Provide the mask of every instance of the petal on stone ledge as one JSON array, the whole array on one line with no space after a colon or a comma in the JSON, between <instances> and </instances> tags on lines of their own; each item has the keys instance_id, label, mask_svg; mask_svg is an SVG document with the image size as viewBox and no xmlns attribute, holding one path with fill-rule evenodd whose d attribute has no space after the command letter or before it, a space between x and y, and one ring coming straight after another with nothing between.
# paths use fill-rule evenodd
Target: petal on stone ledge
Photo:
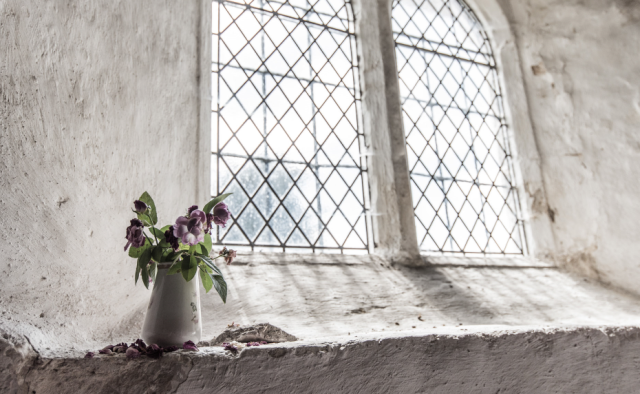
<instances>
[{"instance_id":1,"label":"petal on stone ledge","mask_svg":"<svg viewBox=\"0 0 640 394\"><path fill-rule=\"evenodd\" d=\"M188 350L198 351L198 349L196 345L190 340L183 343L183 349Z\"/></svg>"}]
</instances>

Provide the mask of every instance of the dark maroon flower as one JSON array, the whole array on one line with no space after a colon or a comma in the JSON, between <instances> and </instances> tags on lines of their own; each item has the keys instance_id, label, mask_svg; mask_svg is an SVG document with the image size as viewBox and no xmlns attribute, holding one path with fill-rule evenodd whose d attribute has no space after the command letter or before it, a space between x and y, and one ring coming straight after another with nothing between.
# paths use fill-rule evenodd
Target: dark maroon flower
<instances>
[{"instance_id":1,"label":"dark maroon flower","mask_svg":"<svg viewBox=\"0 0 640 394\"><path fill-rule=\"evenodd\" d=\"M140 247L144 245L146 239L143 231L144 227L143 223L137 219L132 219L129 226L126 231L126 237L125 237L128 241L124 249L126 252L130 245L134 247Z\"/></svg>"},{"instance_id":2,"label":"dark maroon flower","mask_svg":"<svg viewBox=\"0 0 640 394\"><path fill-rule=\"evenodd\" d=\"M157 359L163 356L163 349L157 345L153 344L147 347L147 356L151 358Z\"/></svg>"},{"instance_id":3,"label":"dark maroon flower","mask_svg":"<svg viewBox=\"0 0 640 394\"><path fill-rule=\"evenodd\" d=\"M166 242L170 244L174 251L175 252L179 250L179 244L178 239L174 234L174 226L172 226L164 233Z\"/></svg>"},{"instance_id":4,"label":"dark maroon flower","mask_svg":"<svg viewBox=\"0 0 640 394\"><path fill-rule=\"evenodd\" d=\"M194 205L188 208L188 212L187 216L190 216L192 212L198 209L198 206L196 205Z\"/></svg>"},{"instance_id":5,"label":"dark maroon flower","mask_svg":"<svg viewBox=\"0 0 640 394\"><path fill-rule=\"evenodd\" d=\"M183 349L188 350L198 351L198 349L196 345L190 340L183 343Z\"/></svg>"},{"instance_id":6,"label":"dark maroon flower","mask_svg":"<svg viewBox=\"0 0 640 394\"><path fill-rule=\"evenodd\" d=\"M228 207L224 202L219 202L213 209L213 222L217 225L223 228L227 225L226 224L230 217L230 213Z\"/></svg>"},{"instance_id":7,"label":"dark maroon flower","mask_svg":"<svg viewBox=\"0 0 640 394\"><path fill-rule=\"evenodd\" d=\"M212 213L208 213L207 215L206 213L206 221L204 229L205 234L209 234L212 228L213 219L214 217Z\"/></svg>"},{"instance_id":8,"label":"dark maroon flower","mask_svg":"<svg viewBox=\"0 0 640 394\"><path fill-rule=\"evenodd\" d=\"M228 343L223 343L224 350L226 350L230 351L235 354L236 353L238 352L238 348L235 346Z\"/></svg>"},{"instance_id":9,"label":"dark maroon flower","mask_svg":"<svg viewBox=\"0 0 640 394\"><path fill-rule=\"evenodd\" d=\"M92 358L96 355L92 352L88 352L84 357L85 358Z\"/></svg>"},{"instance_id":10,"label":"dark maroon flower","mask_svg":"<svg viewBox=\"0 0 640 394\"><path fill-rule=\"evenodd\" d=\"M167 346L169 347L164 347L163 350L165 352L173 352L178 350L179 348L176 346Z\"/></svg>"},{"instance_id":11,"label":"dark maroon flower","mask_svg":"<svg viewBox=\"0 0 640 394\"><path fill-rule=\"evenodd\" d=\"M143 214L147 212L148 210L148 205L145 203L139 200L135 200L134 203L135 211L138 213Z\"/></svg>"},{"instance_id":12,"label":"dark maroon flower","mask_svg":"<svg viewBox=\"0 0 640 394\"><path fill-rule=\"evenodd\" d=\"M228 266L229 265L230 265L235 258L237 257L237 255L235 250L227 249L225 246L219 253L219 255L223 257Z\"/></svg>"},{"instance_id":13,"label":"dark maroon flower","mask_svg":"<svg viewBox=\"0 0 640 394\"><path fill-rule=\"evenodd\" d=\"M129 347L126 351L126 357L130 359L134 359L139 357L141 354L138 350L132 347Z\"/></svg>"}]
</instances>

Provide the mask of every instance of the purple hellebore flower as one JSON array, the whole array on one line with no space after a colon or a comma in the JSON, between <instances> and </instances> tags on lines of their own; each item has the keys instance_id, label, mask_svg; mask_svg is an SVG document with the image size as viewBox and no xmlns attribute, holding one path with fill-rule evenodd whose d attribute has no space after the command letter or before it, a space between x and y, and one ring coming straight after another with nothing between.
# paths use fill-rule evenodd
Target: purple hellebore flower
<instances>
[{"instance_id":1,"label":"purple hellebore flower","mask_svg":"<svg viewBox=\"0 0 640 394\"><path fill-rule=\"evenodd\" d=\"M163 356L163 349L157 345L155 344L151 344L147 349L147 356L151 358L157 359Z\"/></svg>"},{"instance_id":2,"label":"purple hellebore flower","mask_svg":"<svg viewBox=\"0 0 640 394\"><path fill-rule=\"evenodd\" d=\"M226 224L230 217L230 213L228 207L224 202L219 202L213 209L213 222L217 225L223 228L227 225Z\"/></svg>"},{"instance_id":3,"label":"purple hellebore flower","mask_svg":"<svg viewBox=\"0 0 640 394\"><path fill-rule=\"evenodd\" d=\"M106 348L104 349L99 350L100 355L101 354L105 354L109 355L113 353L111 349Z\"/></svg>"},{"instance_id":4,"label":"purple hellebore flower","mask_svg":"<svg viewBox=\"0 0 640 394\"><path fill-rule=\"evenodd\" d=\"M191 212L188 217L181 216L177 218L174 226L174 236L181 239L182 244L193 246L204 240L204 231L203 227L206 222L206 215L203 211L195 209Z\"/></svg>"},{"instance_id":5,"label":"purple hellebore flower","mask_svg":"<svg viewBox=\"0 0 640 394\"><path fill-rule=\"evenodd\" d=\"M192 205L194 206L189 207L187 212L188 212L187 216L190 216L192 212L198 209L198 206L196 205Z\"/></svg>"},{"instance_id":6,"label":"purple hellebore flower","mask_svg":"<svg viewBox=\"0 0 640 394\"><path fill-rule=\"evenodd\" d=\"M185 350L189 350L198 351L198 349L196 345L190 340L185 342L184 341L183 348Z\"/></svg>"},{"instance_id":7,"label":"purple hellebore flower","mask_svg":"<svg viewBox=\"0 0 640 394\"><path fill-rule=\"evenodd\" d=\"M130 359L134 359L139 357L141 354L139 351L132 347L131 347L126 350L126 357Z\"/></svg>"},{"instance_id":8,"label":"purple hellebore flower","mask_svg":"<svg viewBox=\"0 0 640 394\"><path fill-rule=\"evenodd\" d=\"M134 203L135 211L138 213L142 214L146 213L148 209L148 205L145 203L139 200L135 200Z\"/></svg>"},{"instance_id":9,"label":"purple hellebore flower","mask_svg":"<svg viewBox=\"0 0 640 394\"><path fill-rule=\"evenodd\" d=\"M86 358L93 358L95 354L93 352L89 352L83 357Z\"/></svg>"},{"instance_id":10,"label":"purple hellebore flower","mask_svg":"<svg viewBox=\"0 0 640 394\"><path fill-rule=\"evenodd\" d=\"M146 239L143 231L144 225L140 220L136 219L132 219L129 226L126 231L126 238L128 242L124 248L126 252L130 245L134 247L140 247L144 245Z\"/></svg>"},{"instance_id":11,"label":"purple hellebore flower","mask_svg":"<svg viewBox=\"0 0 640 394\"><path fill-rule=\"evenodd\" d=\"M166 242L170 244L174 251L175 252L179 250L179 244L178 239L174 234L174 226L172 226L164 233Z\"/></svg>"}]
</instances>

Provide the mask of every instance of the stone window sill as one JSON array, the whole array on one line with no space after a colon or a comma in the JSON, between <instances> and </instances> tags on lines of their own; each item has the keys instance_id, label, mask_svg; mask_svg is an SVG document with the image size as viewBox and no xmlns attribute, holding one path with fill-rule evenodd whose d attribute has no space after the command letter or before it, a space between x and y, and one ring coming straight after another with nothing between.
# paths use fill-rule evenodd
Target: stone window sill
<instances>
[{"instance_id":1,"label":"stone window sill","mask_svg":"<svg viewBox=\"0 0 640 394\"><path fill-rule=\"evenodd\" d=\"M84 352L121 341L131 341L139 336L141 318L122 328L109 339L95 338L94 342L65 351L41 341L32 344L39 354L23 349L24 366L17 375L34 392L50 392L63 383L67 392L204 392L215 387L217 392L304 392L306 387L314 387L314 392L460 392L481 383L483 391L545 391L540 388L566 378L568 391L626 391L625 381L616 378L618 373L629 373L640 347L640 308L636 298L528 258L502 259L427 256L425 268L396 267L376 256L307 255L243 254L225 272L231 291L226 305L211 295L202 295L203 340L211 340L232 322L243 324L269 322L302 339L294 342L245 349L236 357L218 347L204 347L199 353L178 352L157 360L127 360L121 356L100 356L89 360L83 358ZM522 376L514 377L510 370L522 371ZM612 368L597 368L607 362Z\"/></svg>"}]
</instances>

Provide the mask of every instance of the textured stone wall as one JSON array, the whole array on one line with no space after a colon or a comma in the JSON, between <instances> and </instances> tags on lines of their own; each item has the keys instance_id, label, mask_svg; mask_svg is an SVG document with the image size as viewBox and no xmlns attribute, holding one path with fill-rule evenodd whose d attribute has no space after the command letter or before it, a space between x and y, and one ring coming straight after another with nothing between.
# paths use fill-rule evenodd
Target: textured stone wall
<instances>
[{"instance_id":1,"label":"textured stone wall","mask_svg":"<svg viewBox=\"0 0 640 394\"><path fill-rule=\"evenodd\" d=\"M528 100L529 112L541 161L546 202L541 197L533 209L535 214L549 216L555 245L547 255L562 266L639 294L640 267L638 263L640 224L639 182L640 174L640 67L637 54L640 43L640 2L620 0L559 1L555 0L500 1L516 38ZM534 194L537 190L529 188L527 192Z\"/></svg>"},{"instance_id":2,"label":"textured stone wall","mask_svg":"<svg viewBox=\"0 0 640 394\"><path fill-rule=\"evenodd\" d=\"M639 329L581 329L571 330L527 331L510 331L456 335L402 336L345 341L307 343L298 345L268 345L264 347L244 349L237 357L220 349L207 348L198 353L171 353L159 360L144 359L128 360L123 356L100 356L93 359L38 359L22 374L23 386L28 392L119 393L249 393L260 392L283 393L442 393L632 393L637 392L637 367L635 363L640 346Z\"/></svg>"},{"instance_id":3,"label":"textured stone wall","mask_svg":"<svg viewBox=\"0 0 640 394\"><path fill-rule=\"evenodd\" d=\"M134 266L123 251L125 230L132 215L130 205L146 189L156 198L161 221L171 221L195 200L196 188L194 170L197 164L198 94L197 64L199 3L195 1L54 1L6 0L0 2L0 172L0 256L0 328L11 324L30 334L32 342L49 344L71 338L77 341L110 335L128 319L140 320L139 312L149 298L143 286L133 287Z\"/></svg>"}]
</instances>

